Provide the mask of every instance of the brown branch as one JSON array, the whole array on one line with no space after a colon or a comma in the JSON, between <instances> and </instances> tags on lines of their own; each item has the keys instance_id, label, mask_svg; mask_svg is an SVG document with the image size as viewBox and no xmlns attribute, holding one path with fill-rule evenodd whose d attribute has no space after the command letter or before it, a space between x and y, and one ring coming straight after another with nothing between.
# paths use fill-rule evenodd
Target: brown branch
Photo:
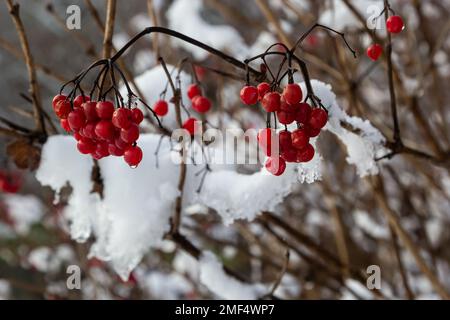
<instances>
[{"instance_id":1,"label":"brown branch","mask_svg":"<svg viewBox=\"0 0 450 320\"><path fill-rule=\"evenodd\" d=\"M116 6L116 0L108 0L107 2L106 13L106 19L104 36L103 41L103 48L102 55L104 59L109 58L111 57L112 49L112 40L114 29L115 20Z\"/></svg>"},{"instance_id":2,"label":"brown branch","mask_svg":"<svg viewBox=\"0 0 450 320\"><path fill-rule=\"evenodd\" d=\"M158 17L155 6L153 0L147 0L147 8L148 14L150 17L152 21L153 26L158 26ZM154 53L156 58L159 58L160 54L159 43L158 36L156 33L152 39L152 45Z\"/></svg>"},{"instance_id":3,"label":"brown branch","mask_svg":"<svg viewBox=\"0 0 450 320\"><path fill-rule=\"evenodd\" d=\"M36 73L36 69L29 45L24 26L20 17L19 10L20 6L12 0L5 0L9 10L9 12L14 23L18 34L26 64L28 74L29 82L29 90L33 101L33 105L34 117L37 131L45 134L46 132L43 113L43 109L41 104L41 100L37 78Z\"/></svg>"}]
</instances>

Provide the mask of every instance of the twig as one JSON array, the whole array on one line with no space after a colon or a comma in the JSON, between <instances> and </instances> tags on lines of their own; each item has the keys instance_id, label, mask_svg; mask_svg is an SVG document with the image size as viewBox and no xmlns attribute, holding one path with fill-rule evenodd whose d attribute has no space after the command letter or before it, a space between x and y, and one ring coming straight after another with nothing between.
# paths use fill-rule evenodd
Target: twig
<instances>
[{"instance_id":1,"label":"twig","mask_svg":"<svg viewBox=\"0 0 450 320\"><path fill-rule=\"evenodd\" d=\"M103 41L103 49L102 54L103 58L109 58L111 57L112 47L112 40L114 29L115 20L116 4L116 0L108 0L107 3L106 12L106 16L105 29Z\"/></svg>"},{"instance_id":2,"label":"twig","mask_svg":"<svg viewBox=\"0 0 450 320\"><path fill-rule=\"evenodd\" d=\"M156 10L155 5L153 0L147 0L147 8L148 14L150 17L152 21L153 26L158 26L158 16ZM155 35L152 39L152 45L154 53L156 58L159 58L160 54L159 45L158 35Z\"/></svg>"}]
</instances>

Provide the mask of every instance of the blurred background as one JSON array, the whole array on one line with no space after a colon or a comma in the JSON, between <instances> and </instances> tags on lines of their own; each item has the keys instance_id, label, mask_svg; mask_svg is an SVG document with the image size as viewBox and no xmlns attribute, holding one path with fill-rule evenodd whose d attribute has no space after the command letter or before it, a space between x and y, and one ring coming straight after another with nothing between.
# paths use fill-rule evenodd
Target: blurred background
<instances>
[{"instance_id":1,"label":"blurred background","mask_svg":"<svg viewBox=\"0 0 450 320\"><path fill-rule=\"evenodd\" d=\"M402 34L393 38L393 71L402 141L409 149L383 161L378 175L360 178L354 167L346 163L345 147L333 135L325 133L319 143L324 160L322 181L300 187L289 195L274 213L265 213L251 223L241 221L225 227L214 212L189 216L184 227L197 247L214 252L227 267L237 272L247 282L268 284L268 296L289 299L392 299L446 299L450 290L450 252L449 101L450 0L392 0L390 4L395 13L403 17L406 27ZM307 62L311 78L331 84L341 106L347 113L369 120L390 142L394 142L389 93L387 55L372 63L364 53L371 43L387 44L385 27L372 31L367 24L378 8L383 9L383 1L307 0L153 0L141 1L116 1L113 46L118 50L135 34L147 26L158 25L181 31L242 60L264 51L271 43L282 42L290 46L316 21L343 32L359 57L355 60L339 37L319 30L307 37L298 53ZM0 299L201 299L218 297L199 282L194 259L170 240L149 252L127 281L121 280L107 262L87 258L92 238L81 244L71 240L63 212L70 189L63 192L61 203L54 205L53 192L36 181L34 171L39 161L39 146L23 155L6 151L18 136L1 130L0 207ZM42 104L54 123L58 123L51 109L51 100L61 85L102 55L107 0L18 1L20 13L35 65ZM11 123L34 130L27 69L17 31L5 1L0 1L0 106L1 126L20 134L20 128L11 128ZM180 41L161 36L141 39L122 59L133 78L154 67L159 55L174 66L182 58L189 57L201 65L230 72L237 72L214 57L184 45ZM215 105L221 105L223 114L235 120L245 128L265 123L262 113L244 113L237 97L242 84L199 67L195 69ZM67 290L67 265L80 265L83 274L81 290ZM371 265L379 266L382 273L381 290L369 290L366 285L367 269ZM70 30L66 27L67 9L72 4L80 7L81 29ZM291 254L287 264L286 247Z\"/></svg>"}]
</instances>

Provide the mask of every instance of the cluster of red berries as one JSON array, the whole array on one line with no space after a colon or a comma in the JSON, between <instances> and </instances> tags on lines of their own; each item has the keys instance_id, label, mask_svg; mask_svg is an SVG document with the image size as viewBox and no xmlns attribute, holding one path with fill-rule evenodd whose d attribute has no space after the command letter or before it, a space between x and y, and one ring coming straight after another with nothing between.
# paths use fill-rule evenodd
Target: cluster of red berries
<instances>
[{"instance_id":1,"label":"cluster of red berries","mask_svg":"<svg viewBox=\"0 0 450 320\"><path fill-rule=\"evenodd\" d=\"M393 34L397 34L401 32L404 28L404 24L403 20L400 16L396 15L392 15L394 16L389 17L387 21L386 22L386 27L389 33ZM368 57L373 61L377 61L378 59L381 55L383 51L383 47L380 44L376 43L368 47L366 52Z\"/></svg>"},{"instance_id":2,"label":"cluster of red berries","mask_svg":"<svg viewBox=\"0 0 450 320\"><path fill-rule=\"evenodd\" d=\"M269 157L265 165L266 169L274 175L279 176L285 171L286 166L286 162L309 162L314 156L315 151L313 146L309 142L310 138L319 136L321 130L326 124L328 120L328 115L326 111L321 108L312 108L307 102L302 102L303 94L299 85L293 83L286 86L281 94L275 91L271 91L269 83L263 82L256 87L247 85L241 90L240 95L242 102L247 105L254 105L259 101L266 112L275 112L280 123L286 125L296 122L298 127L295 131L291 132L287 130L281 131L278 135L274 129L268 128L260 130L257 137L259 145L265 152L265 154ZM278 139L279 150L277 154L273 154L272 146L275 139Z\"/></svg>"},{"instance_id":3,"label":"cluster of red berries","mask_svg":"<svg viewBox=\"0 0 450 320\"><path fill-rule=\"evenodd\" d=\"M90 101L90 97L79 95L72 102L65 95L59 94L53 98L52 104L55 114L59 117L61 126L66 132L73 134L77 142L77 147L80 153L85 154L89 154L95 159L100 159L110 155L117 156L122 156L127 164L133 167L137 166L141 162L143 155L142 150L135 144L139 137L139 123L143 122L144 114L137 108L132 109L124 108L115 108L113 103L109 101Z\"/></svg>"}]
</instances>

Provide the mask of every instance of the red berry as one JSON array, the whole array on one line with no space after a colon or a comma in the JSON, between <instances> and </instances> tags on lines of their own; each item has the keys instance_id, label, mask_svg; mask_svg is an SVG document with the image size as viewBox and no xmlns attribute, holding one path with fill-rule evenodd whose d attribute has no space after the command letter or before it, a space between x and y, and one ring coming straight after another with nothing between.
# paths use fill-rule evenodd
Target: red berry
<instances>
[{"instance_id":1,"label":"red berry","mask_svg":"<svg viewBox=\"0 0 450 320\"><path fill-rule=\"evenodd\" d=\"M308 162L312 160L314 156L315 152L315 151L314 147L310 144L308 143L305 147L297 152L297 162Z\"/></svg>"},{"instance_id":2,"label":"red berry","mask_svg":"<svg viewBox=\"0 0 450 320\"><path fill-rule=\"evenodd\" d=\"M266 111L267 112L274 112L279 110L281 102L280 104L281 95L277 92L270 92L266 94L265 94L261 102L263 107Z\"/></svg>"},{"instance_id":3,"label":"red berry","mask_svg":"<svg viewBox=\"0 0 450 320\"><path fill-rule=\"evenodd\" d=\"M259 84L258 84L257 88L258 92L258 99L261 100L262 100L266 93L268 93L270 90L270 86L267 82L263 82Z\"/></svg>"},{"instance_id":4,"label":"red berry","mask_svg":"<svg viewBox=\"0 0 450 320\"><path fill-rule=\"evenodd\" d=\"M109 144L108 147L108 151L110 155L117 156L123 156L124 152L124 150L116 146L118 145L115 144Z\"/></svg>"},{"instance_id":5,"label":"red berry","mask_svg":"<svg viewBox=\"0 0 450 320\"><path fill-rule=\"evenodd\" d=\"M120 138L124 141L128 143L132 143L136 141L139 137L139 129L138 125L134 124L133 124L127 129L122 129L120 132Z\"/></svg>"},{"instance_id":6,"label":"red berry","mask_svg":"<svg viewBox=\"0 0 450 320\"><path fill-rule=\"evenodd\" d=\"M328 116L327 112L320 108L316 108L311 111L311 116L309 122L309 126L316 129L320 129L324 127L326 124L328 120Z\"/></svg>"},{"instance_id":7,"label":"red berry","mask_svg":"<svg viewBox=\"0 0 450 320\"><path fill-rule=\"evenodd\" d=\"M379 58L383 51L383 49L381 45L377 44L373 44L367 48L367 55L371 60L375 61Z\"/></svg>"},{"instance_id":8,"label":"red berry","mask_svg":"<svg viewBox=\"0 0 450 320\"><path fill-rule=\"evenodd\" d=\"M60 119L60 124L63 129L68 133L72 132L71 131L71 129L69 123L67 119Z\"/></svg>"},{"instance_id":9,"label":"red berry","mask_svg":"<svg viewBox=\"0 0 450 320\"><path fill-rule=\"evenodd\" d=\"M182 128L187 130L188 131L190 135L194 135L195 131L195 122L198 120L194 118L189 118L183 123Z\"/></svg>"},{"instance_id":10,"label":"red berry","mask_svg":"<svg viewBox=\"0 0 450 320\"><path fill-rule=\"evenodd\" d=\"M58 94L60 95L56 95L53 99L52 102L52 106L55 111L56 105L59 101L65 100L67 97L64 95Z\"/></svg>"},{"instance_id":11,"label":"red berry","mask_svg":"<svg viewBox=\"0 0 450 320\"><path fill-rule=\"evenodd\" d=\"M289 104L293 105L298 103L302 100L303 96L303 94L301 88L298 84L288 84L283 91L283 96L288 104Z\"/></svg>"},{"instance_id":12,"label":"red berry","mask_svg":"<svg viewBox=\"0 0 450 320\"><path fill-rule=\"evenodd\" d=\"M297 105L296 117L296 121L300 123L305 124L309 121L311 113L311 107L306 103L301 103Z\"/></svg>"},{"instance_id":13,"label":"red berry","mask_svg":"<svg viewBox=\"0 0 450 320\"><path fill-rule=\"evenodd\" d=\"M272 151L277 151L271 149L275 149L276 146L272 146L272 141L275 141L276 137L276 134L274 130L270 128L265 128L267 129L261 129L258 133L257 137L258 143L261 148L265 153L268 157L272 155Z\"/></svg>"},{"instance_id":14,"label":"red berry","mask_svg":"<svg viewBox=\"0 0 450 320\"><path fill-rule=\"evenodd\" d=\"M192 101L192 106L194 110L200 113L204 113L208 111L211 107L211 103L209 99L205 97L201 96L196 96Z\"/></svg>"},{"instance_id":15,"label":"red berry","mask_svg":"<svg viewBox=\"0 0 450 320\"><path fill-rule=\"evenodd\" d=\"M89 101L84 103L80 106L83 108L87 121L94 121L98 120L98 116L97 114L96 107L97 103L94 101Z\"/></svg>"},{"instance_id":16,"label":"red berry","mask_svg":"<svg viewBox=\"0 0 450 320\"><path fill-rule=\"evenodd\" d=\"M83 103L90 101L90 100L89 96L78 95L73 101L74 108L80 108Z\"/></svg>"},{"instance_id":17,"label":"red berry","mask_svg":"<svg viewBox=\"0 0 450 320\"><path fill-rule=\"evenodd\" d=\"M396 15L389 17L386 22L386 25L388 32L395 34L399 33L403 30L404 26L404 24L403 20L400 16Z\"/></svg>"},{"instance_id":18,"label":"red berry","mask_svg":"<svg viewBox=\"0 0 450 320\"><path fill-rule=\"evenodd\" d=\"M86 122L86 118L83 110L79 109L74 109L76 110L71 111L68 116L67 119L70 127L73 131L77 131L82 128L85 124Z\"/></svg>"},{"instance_id":19,"label":"red berry","mask_svg":"<svg viewBox=\"0 0 450 320\"><path fill-rule=\"evenodd\" d=\"M101 141L97 142L96 148L94 152L95 152L95 154L101 158L106 157L110 154L109 151L109 144L105 141Z\"/></svg>"},{"instance_id":20,"label":"red berry","mask_svg":"<svg viewBox=\"0 0 450 320\"><path fill-rule=\"evenodd\" d=\"M279 145L281 150L284 150L292 148L292 139L291 134L289 131L285 130L280 132L279 133Z\"/></svg>"},{"instance_id":21,"label":"red berry","mask_svg":"<svg viewBox=\"0 0 450 320\"><path fill-rule=\"evenodd\" d=\"M97 122L88 122L80 132L84 137L92 139L96 139L98 138L95 131Z\"/></svg>"},{"instance_id":22,"label":"red berry","mask_svg":"<svg viewBox=\"0 0 450 320\"><path fill-rule=\"evenodd\" d=\"M291 135L292 139L292 146L298 149L303 149L309 142L309 137L307 133L304 129L298 129L294 131L293 131Z\"/></svg>"},{"instance_id":23,"label":"red berry","mask_svg":"<svg viewBox=\"0 0 450 320\"><path fill-rule=\"evenodd\" d=\"M190 84L187 90L187 94L190 100L191 100L195 97L202 94L200 87L196 84Z\"/></svg>"},{"instance_id":24,"label":"red berry","mask_svg":"<svg viewBox=\"0 0 450 320\"><path fill-rule=\"evenodd\" d=\"M124 108L120 108L116 110L115 110L112 116L112 122L114 126L120 129L127 129L131 126L132 122L131 117L131 111L128 109Z\"/></svg>"},{"instance_id":25,"label":"red berry","mask_svg":"<svg viewBox=\"0 0 450 320\"><path fill-rule=\"evenodd\" d=\"M316 137L320 134L321 130L322 129L311 128L313 127L308 126L304 128L307 132L308 136L312 138L312 137Z\"/></svg>"},{"instance_id":26,"label":"red berry","mask_svg":"<svg viewBox=\"0 0 450 320\"><path fill-rule=\"evenodd\" d=\"M278 121L282 124L286 125L290 124L294 121L296 117L296 113L290 112L281 111L277 111L277 113Z\"/></svg>"},{"instance_id":27,"label":"red berry","mask_svg":"<svg viewBox=\"0 0 450 320\"><path fill-rule=\"evenodd\" d=\"M110 120L114 112L114 106L112 102L108 101L99 101L98 103L97 101L96 108L97 114L99 118L107 120Z\"/></svg>"},{"instance_id":28,"label":"red berry","mask_svg":"<svg viewBox=\"0 0 450 320\"><path fill-rule=\"evenodd\" d=\"M139 124L143 121L144 117L144 116L142 112L139 108L135 108L131 110L131 116L134 123Z\"/></svg>"},{"instance_id":29,"label":"red berry","mask_svg":"<svg viewBox=\"0 0 450 320\"><path fill-rule=\"evenodd\" d=\"M270 157L266 162L265 166L268 171L272 174L276 176L279 176L283 174L286 168L286 163L284 159L280 157Z\"/></svg>"},{"instance_id":30,"label":"red berry","mask_svg":"<svg viewBox=\"0 0 450 320\"><path fill-rule=\"evenodd\" d=\"M240 93L240 97L242 102L247 105L253 105L257 103L258 101L258 90L256 87L252 86L245 86L241 89Z\"/></svg>"},{"instance_id":31,"label":"red berry","mask_svg":"<svg viewBox=\"0 0 450 320\"><path fill-rule=\"evenodd\" d=\"M95 129L95 134L100 138L106 140L111 140L114 138L115 134L115 128L111 121L105 120L101 120L96 124Z\"/></svg>"},{"instance_id":32,"label":"red berry","mask_svg":"<svg viewBox=\"0 0 450 320\"><path fill-rule=\"evenodd\" d=\"M298 150L292 147L290 148L281 150L281 157L287 162L296 162L297 160L297 156Z\"/></svg>"},{"instance_id":33,"label":"red berry","mask_svg":"<svg viewBox=\"0 0 450 320\"><path fill-rule=\"evenodd\" d=\"M120 149L125 150L132 145L130 144L132 143L129 143L124 141L119 137L118 136L115 140L115 145Z\"/></svg>"},{"instance_id":34,"label":"red berry","mask_svg":"<svg viewBox=\"0 0 450 320\"><path fill-rule=\"evenodd\" d=\"M281 95L280 104L280 109L281 111L290 112L296 112L297 108L298 105L291 105L286 102L284 97L282 96Z\"/></svg>"},{"instance_id":35,"label":"red berry","mask_svg":"<svg viewBox=\"0 0 450 320\"><path fill-rule=\"evenodd\" d=\"M153 107L153 111L159 116L165 116L168 112L168 104L166 101L162 100L158 100Z\"/></svg>"},{"instance_id":36,"label":"red berry","mask_svg":"<svg viewBox=\"0 0 450 320\"><path fill-rule=\"evenodd\" d=\"M96 144L90 139L82 137L77 143L77 148L81 154L88 154L94 152L95 148L96 148Z\"/></svg>"},{"instance_id":37,"label":"red berry","mask_svg":"<svg viewBox=\"0 0 450 320\"><path fill-rule=\"evenodd\" d=\"M127 164L133 167L138 165L141 161L143 157L142 149L137 146L131 146L133 147L129 147L124 153L124 159Z\"/></svg>"},{"instance_id":38,"label":"red berry","mask_svg":"<svg viewBox=\"0 0 450 320\"><path fill-rule=\"evenodd\" d=\"M78 141L82 138L84 137L78 132L74 132L73 137L74 135L75 140Z\"/></svg>"},{"instance_id":39,"label":"red berry","mask_svg":"<svg viewBox=\"0 0 450 320\"><path fill-rule=\"evenodd\" d=\"M57 116L61 119L66 119L68 115L72 110L71 104L70 101L66 100L61 100L56 103L55 108L54 110Z\"/></svg>"}]
</instances>

